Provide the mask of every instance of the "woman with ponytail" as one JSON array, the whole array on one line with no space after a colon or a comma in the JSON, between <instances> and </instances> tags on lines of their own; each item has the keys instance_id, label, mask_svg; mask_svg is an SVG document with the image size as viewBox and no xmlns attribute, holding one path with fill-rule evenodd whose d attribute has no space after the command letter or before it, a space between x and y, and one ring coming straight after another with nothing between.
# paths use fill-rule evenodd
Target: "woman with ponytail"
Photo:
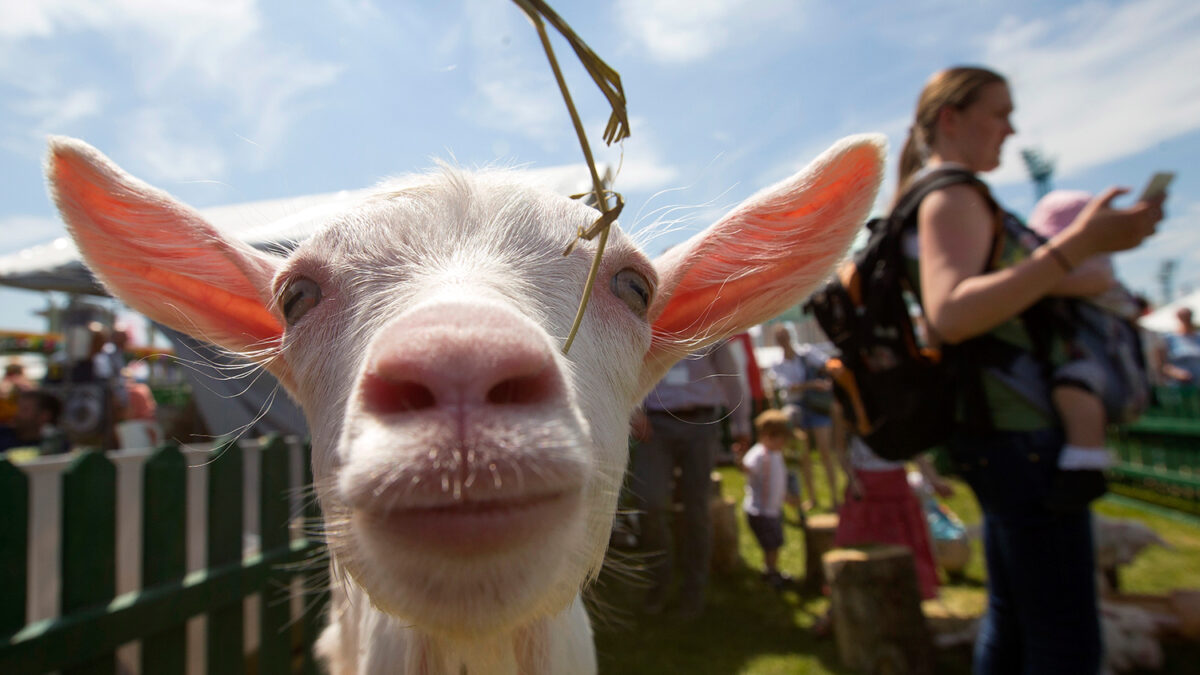
<instances>
[{"instance_id":1,"label":"woman with ponytail","mask_svg":"<svg viewBox=\"0 0 1200 675\"><path fill-rule=\"evenodd\" d=\"M977 673L1095 673L1099 670L1102 654L1095 585L1090 513L1086 499L1066 510L1049 499L1064 441L1063 427L1050 402L1049 368L1062 348L1061 340L1047 340L1038 318L1047 297L1082 293L1071 271L1093 255L1131 249L1152 233L1162 216L1161 199L1116 209L1111 202L1126 190L1112 187L1091 201L1067 227L1046 242L1029 232L993 200L981 183L962 182L933 192L920 202L915 245L918 289L932 339L964 354L985 339L1009 353L1002 365L982 366L976 396L985 412L986 424L967 423L965 413L949 447L955 468L974 491L983 512L989 603L974 650ZM929 171L954 167L978 174L998 168L1004 141L1015 132L1010 119L1015 105L1005 78L983 67L955 67L936 73L922 90L899 164L900 191Z\"/></svg>"}]
</instances>

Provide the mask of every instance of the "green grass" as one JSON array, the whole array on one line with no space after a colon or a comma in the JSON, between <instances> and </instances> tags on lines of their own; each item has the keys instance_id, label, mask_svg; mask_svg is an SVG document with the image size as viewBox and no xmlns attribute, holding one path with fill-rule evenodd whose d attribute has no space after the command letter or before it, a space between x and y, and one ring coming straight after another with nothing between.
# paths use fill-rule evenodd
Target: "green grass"
<instances>
[{"instance_id":1,"label":"green grass","mask_svg":"<svg viewBox=\"0 0 1200 675\"><path fill-rule=\"evenodd\" d=\"M650 618L638 612L641 597L627 562L613 565L626 571L605 571L592 593L593 619L601 673L624 675L677 673L758 675L853 672L840 665L833 638L817 638L812 631L813 621L827 609L829 601L818 593L799 590L772 591L758 578L763 559L739 509L739 548L746 566L732 574L712 577L705 614L688 622L670 612ZM1121 573L1122 590L1133 593L1162 593L1178 588L1200 588L1200 521L1179 518L1167 513L1148 511L1121 500L1107 498L1096 504L1095 511L1106 516L1142 520L1155 529L1174 549L1150 548ZM979 542L973 542L972 559L961 578L943 580L940 606L926 609L961 617L977 616L985 607L984 570ZM801 581L804 573L803 533L790 506L785 517L785 546L781 554L781 568ZM1200 658L1199 645L1167 644L1165 673L1191 673ZM980 522L979 508L966 485L955 481L956 494L945 502L968 524ZM963 647L939 653L937 673L970 673L969 648ZM744 482L736 468L723 467L725 494L740 501ZM828 487L817 475L817 501L827 509L830 503Z\"/></svg>"}]
</instances>

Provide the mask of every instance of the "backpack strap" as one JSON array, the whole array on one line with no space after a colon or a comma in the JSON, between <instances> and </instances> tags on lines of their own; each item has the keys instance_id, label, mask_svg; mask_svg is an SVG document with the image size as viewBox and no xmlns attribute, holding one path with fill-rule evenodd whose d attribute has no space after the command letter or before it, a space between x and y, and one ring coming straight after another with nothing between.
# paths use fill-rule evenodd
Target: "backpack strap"
<instances>
[{"instance_id":1,"label":"backpack strap","mask_svg":"<svg viewBox=\"0 0 1200 675\"><path fill-rule=\"evenodd\" d=\"M983 188L983 193L990 206L996 205L985 186L971 171L955 167L947 167L932 170L917 180L910 184L897 201L892 211L892 215L902 221L907 221L916 211L921 201L934 191L960 183L967 183Z\"/></svg>"},{"instance_id":2,"label":"backpack strap","mask_svg":"<svg viewBox=\"0 0 1200 675\"><path fill-rule=\"evenodd\" d=\"M896 202L891 215L887 220L887 226L898 232L909 226L924 198L933 192L953 185L966 183L978 190L992 213L992 221L993 231L985 268L980 272L987 272L995 269L1003 249L1003 240L1006 234L1005 213L992 196L988 187L971 171L956 167L947 167L932 170L910 185Z\"/></svg>"},{"instance_id":3,"label":"backpack strap","mask_svg":"<svg viewBox=\"0 0 1200 675\"><path fill-rule=\"evenodd\" d=\"M957 385L962 402L960 410L963 428L984 432L995 427L988 406L982 378L984 363L1009 359L1009 348L1000 341L983 335L973 340L952 347L942 346L942 358L953 363L958 378ZM917 210L925 197L937 190L959 184L969 184L981 193L992 214L992 238L984 272L995 269L1003 249L1003 241L1006 233L1004 211L991 195L988 187L971 171L955 167L947 167L932 170L911 184L897 201L887 224L897 234L914 223Z\"/></svg>"},{"instance_id":4,"label":"backpack strap","mask_svg":"<svg viewBox=\"0 0 1200 675\"><path fill-rule=\"evenodd\" d=\"M1000 252L999 243L1004 234L1003 213L999 205L991 195L989 188L971 171L956 167L946 167L932 170L908 186L897 201L888 222L892 227L903 228L911 221L924 198L933 192L953 185L965 183L970 185L980 192L993 215L993 240L988 256L989 268L994 266Z\"/></svg>"}]
</instances>

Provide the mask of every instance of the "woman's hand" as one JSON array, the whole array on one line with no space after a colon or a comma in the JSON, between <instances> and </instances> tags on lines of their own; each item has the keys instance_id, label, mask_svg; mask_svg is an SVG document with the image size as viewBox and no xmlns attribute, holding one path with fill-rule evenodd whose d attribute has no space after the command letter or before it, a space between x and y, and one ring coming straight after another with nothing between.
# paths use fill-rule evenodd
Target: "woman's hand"
<instances>
[{"instance_id":1,"label":"woman's hand","mask_svg":"<svg viewBox=\"0 0 1200 675\"><path fill-rule=\"evenodd\" d=\"M1128 192L1125 188L1111 187L1089 203L1063 232L1051 239L1050 243L1074 265L1081 264L1093 255L1128 250L1140 245L1144 239L1155 233L1157 225L1163 217L1162 205L1165 199L1165 194L1149 201L1140 201L1127 208L1116 208L1111 205L1114 199Z\"/></svg>"}]
</instances>

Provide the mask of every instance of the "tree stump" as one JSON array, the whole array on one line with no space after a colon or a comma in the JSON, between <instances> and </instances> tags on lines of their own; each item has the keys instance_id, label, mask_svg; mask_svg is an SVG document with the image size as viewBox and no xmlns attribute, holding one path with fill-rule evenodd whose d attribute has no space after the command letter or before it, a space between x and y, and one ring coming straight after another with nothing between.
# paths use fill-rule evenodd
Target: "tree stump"
<instances>
[{"instance_id":1,"label":"tree stump","mask_svg":"<svg viewBox=\"0 0 1200 675\"><path fill-rule=\"evenodd\" d=\"M743 562L738 545L738 505L732 498L713 497L710 507L713 537L713 550L711 564L713 572L724 575L732 574L742 567Z\"/></svg>"},{"instance_id":2,"label":"tree stump","mask_svg":"<svg viewBox=\"0 0 1200 675\"><path fill-rule=\"evenodd\" d=\"M822 556L832 549L838 523L838 516L834 514L821 514L808 517L805 526L805 547L806 567L804 586L811 591L816 591L821 589L826 580L822 562Z\"/></svg>"},{"instance_id":3,"label":"tree stump","mask_svg":"<svg viewBox=\"0 0 1200 675\"><path fill-rule=\"evenodd\" d=\"M717 574L730 574L740 569L743 563L739 548L738 532L738 503L732 498L724 496L722 489L722 478L719 472L714 471L712 475L713 485L713 492L710 504L710 514L712 526L713 542L711 569Z\"/></svg>"},{"instance_id":4,"label":"tree stump","mask_svg":"<svg viewBox=\"0 0 1200 675\"><path fill-rule=\"evenodd\" d=\"M823 556L826 577L830 586L833 626L840 658L846 666L865 673L895 675L907 674L922 675L933 673L933 648L931 635L922 611L915 565L910 550L900 546L882 546L862 549L834 549Z\"/></svg>"}]
</instances>

